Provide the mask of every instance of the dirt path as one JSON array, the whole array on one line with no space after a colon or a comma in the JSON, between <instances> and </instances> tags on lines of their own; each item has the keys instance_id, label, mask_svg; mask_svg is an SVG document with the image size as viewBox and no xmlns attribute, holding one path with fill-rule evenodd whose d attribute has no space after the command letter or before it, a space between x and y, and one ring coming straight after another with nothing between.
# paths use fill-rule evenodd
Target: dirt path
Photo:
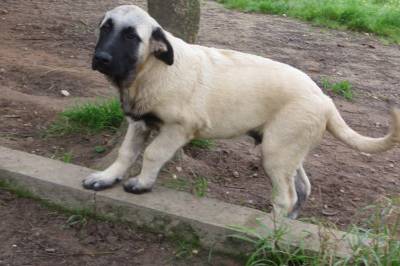
<instances>
[{"instance_id":1,"label":"dirt path","mask_svg":"<svg viewBox=\"0 0 400 266\"><path fill-rule=\"evenodd\" d=\"M90 0L63 1L41 0L22 1L4 0L0 3L0 59L2 63L0 69L0 144L55 158L65 152L71 152L75 163L90 165L99 155L95 153L93 147L97 145L110 146L111 135L103 134L93 137L77 135L61 139L43 139L41 135L45 127L54 119L56 111L77 102L116 94L103 77L90 70L90 58L95 42L93 31L104 11L118 4L132 1ZM400 46L386 46L374 38L361 34L328 30L314 27L304 23L282 17L242 13L225 9L215 2L203 1L201 30L198 42L204 45L235 49L260 55L281 61L295 66L309 74L318 82L323 77L328 77L332 80L349 80L355 88L355 101L347 102L333 95L337 105L347 122L359 132L372 136L381 136L387 131L389 105L400 103ZM304 218L313 216L331 221L342 227L356 221L357 212L380 197L400 195L400 154L399 149L375 156L355 152L327 135L321 145L311 153L305 165L313 186L312 195L302 214ZM270 211L270 184L259 163L259 153L250 139L242 138L238 140L218 141L217 146L210 151L187 148L188 157L181 162L168 164L160 179L161 183L170 183L175 175L186 182L195 182L196 176L202 176L208 180L208 196L239 204ZM72 94L67 99L60 94L60 89L66 89ZM133 1L143 6L144 1Z\"/></svg>"}]
</instances>

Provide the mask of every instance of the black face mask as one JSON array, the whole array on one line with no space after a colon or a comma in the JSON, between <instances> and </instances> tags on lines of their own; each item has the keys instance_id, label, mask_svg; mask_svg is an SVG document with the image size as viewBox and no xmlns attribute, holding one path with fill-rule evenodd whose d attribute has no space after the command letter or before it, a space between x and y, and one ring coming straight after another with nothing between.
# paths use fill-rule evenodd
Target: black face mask
<instances>
[{"instance_id":1,"label":"black face mask","mask_svg":"<svg viewBox=\"0 0 400 266\"><path fill-rule=\"evenodd\" d=\"M105 75L118 86L122 86L122 83L134 74L138 59L138 51L140 44L142 41L133 27L127 27L120 29L116 29L111 19L108 19L103 25L100 30L100 35L95 50L92 61L92 66L93 70L97 70Z\"/></svg>"}]
</instances>

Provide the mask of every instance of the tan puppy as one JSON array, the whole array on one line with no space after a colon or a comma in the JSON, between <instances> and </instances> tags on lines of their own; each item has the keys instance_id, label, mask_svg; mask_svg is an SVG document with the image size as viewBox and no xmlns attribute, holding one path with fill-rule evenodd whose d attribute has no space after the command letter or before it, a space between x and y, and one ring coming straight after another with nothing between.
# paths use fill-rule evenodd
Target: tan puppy
<instances>
[{"instance_id":1,"label":"tan puppy","mask_svg":"<svg viewBox=\"0 0 400 266\"><path fill-rule=\"evenodd\" d=\"M144 159L141 173L124 184L125 191L135 193L141 193L151 190L161 167L172 157L177 150L194 138L230 138L249 133L262 141L263 165L273 184L273 204L275 213L295 218L301 206L309 195L311 190L310 183L303 168L303 161L310 150L319 143L326 130L351 147L360 151L371 153L388 150L400 142L400 110L393 110L392 130L385 137L379 138L364 137L352 130L344 121L330 98L304 73L288 65L254 55L188 44L162 29L158 23L138 6L124 5L107 12L100 25L100 33L93 60L93 68L105 74L119 90L123 107L129 123L128 130L116 161L106 170L92 174L83 181L84 188L100 190L111 186L122 177L144 148L144 144L151 130L158 129L159 134L144 151Z\"/></svg>"}]
</instances>

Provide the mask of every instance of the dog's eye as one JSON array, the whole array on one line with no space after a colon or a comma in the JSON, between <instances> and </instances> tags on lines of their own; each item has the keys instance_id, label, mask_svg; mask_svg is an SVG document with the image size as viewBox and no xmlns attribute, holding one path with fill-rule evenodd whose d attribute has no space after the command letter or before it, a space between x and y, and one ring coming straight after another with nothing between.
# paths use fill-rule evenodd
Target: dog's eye
<instances>
[{"instance_id":1,"label":"dog's eye","mask_svg":"<svg viewBox=\"0 0 400 266\"><path fill-rule=\"evenodd\" d=\"M125 37L128 39L133 40L134 39L138 39L138 37L135 33L131 32L127 32L126 34L125 32Z\"/></svg>"},{"instance_id":2,"label":"dog's eye","mask_svg":"<svg viewBox=\"0 0 400 266\"><path fill-rule=\"evenodd\" d=\"M106 32L110 32L112 30L113 24L111 20L107 20L103 25L101 28L101 31Z\"/></svg>"},{"instance_id":3,"label":"dog's eye","mask_svg":"<svg viewBox=\"0 0 400 266\"><path fill-rule=\"evenodd\" d=\"M101 28L101 31L108 32L110 32L112 28L112 26L111 25L107 23L108 24L104 24Z\"/></svg>"}]
</instances>

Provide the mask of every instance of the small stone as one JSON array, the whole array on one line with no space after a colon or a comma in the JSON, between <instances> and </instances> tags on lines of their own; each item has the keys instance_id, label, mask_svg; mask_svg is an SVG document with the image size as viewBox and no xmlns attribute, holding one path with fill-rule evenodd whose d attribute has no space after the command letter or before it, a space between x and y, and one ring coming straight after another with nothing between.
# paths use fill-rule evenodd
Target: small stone
<instances>
[{"instance_id":1,"label":"small stone","mask_svg":"<svg viewBox=\"0 0 400 266\"><path fill-rule=\"evenodd\" d=\"M0 68L0 73L5 73L7 71L3 68Z\"/></svg>"},{"instance_id":2,"label":"small stone","mask_svg":"<svg viewBox=\"0 0 400 266\"><path fill-rule=\"evenodd\" d=\"M197 249L193 249L192 252L192 253L196 255L197 253L198 255L198 250Z\"/></svg>"},{"instance_id":3,"label":"small stone","mask_svg":"<svg viewBox=\"0 0 400 266\"><path fill-rule=\"evenodd\" d=\"M173 179L177 179L178 178L176 174L174 174L172 175Z\"/></svg>"},{"instance_id":4,"label":"small stone","mask_svg":"<svg viewBox=\"0 0 400 266\"><path fill-rule=\"evenodd\" d=\"M229 191L226 191L226 194L229 194Z\"/></svg>"},{"instance_id":5,"label":"small stone","mask_svg":"<svg viewBox=\"0 0 400 266\"><path fill-rule=\"evenodd\" d=\"M342 193L345 193L345 190L343 189L338 190Z\"/></svg>"},{"instance_id":6,"label":"small stone","mask_svg":"<svg viewBox=\"0 0 400 266\"><path fill-rule=\"evenodd\" d=\"M390 166L388 167L394 168L394 164L392 163L388 165Z\"/></svg>"},{"instance_id":7,"label":"small stone","mask_svg":"<svg viewBox=\"0 0 400 266\"><path fill-rule=\"evenodd\" d=\"M323 209L328 209L328 205L325 204L323 207L325 208Z\"/></svg>"},{"instance_id":8,"label":"small stone","mask_svg":"<svg viewBox=\"0 0 400 266\"><path fill-rule=\"evenodd\" d=\"M235 171L234 170L233 175L235 178L239 178L239 172Z\"/></svg>"},{"instance_id":9,"label":"small stone","mask_svg":"<svg viewBox=\"0 0 400 266\"><path fill-rule=\"evenodd\" d=\"M67 90L61 90L60 92L63 96L67 97L71 95L70 94Z\"/></svg>"},{"instance_id":10,"label":"small stone","mask_svg":"<svg viewBox=\"0 0 400 266\"><path fill-rule=\"evenodd\" d=\"M182 170L182 167L177 166L176 169L178 172L182 172L183 168Z\"/></svg>"},{"instance_id":11,"label":"small stone","mask_svg":"<svg viewBox=\"0 0 400 266\"><path fill-rule=\"evenodd\" d=\"M319 157L321 156L318 154L313 154L313 156L318 158Z\"/></svg>"},{"instance_id":12,"label":"small stone","mask_svg":"<svg viewBox=\"0 0 400 266\"><path fill-rule=\"evenodd\" d=\"M53 253L57 250L54 248L47 248L44 250L48 253Z\"/></svg>"},{"instance_id":13,"label":"small stone","mask_svg":"<svg viewBox=\"0 0 400 266\"><path fill-rule=\"evenodd\" d=\"M255 202L253 200L249 200L248 203L253 204Z\"/></svg>"},{"instance_id":14,"label":"small stone","mask_svg":"<svg viewBox=\"0 0 400 266\"><path fill-rule=\"evenodd\" d=\"M253 178L257 178L258 177L258 173L254 173L252 176Z\"/></svg>"},{"instance_id":15,"label":"small stone","mask_svg":"<svg viewBox=\"0 0 400 266\"><path fill-rule=\"evenodd\" d=\"M371 157L371 154L363 152L361 152L361 155L368 157Z\"/></svg>"},{"instance_id":16,"label":"small stone","mask_svg":"<svg viewBox=\"0 0 400 266\"><path fill-rule=\"evenodd\" d=\"M13 244L12 247L15 248L18 246L15 244Z\"/></svg>"}]
</instances>

